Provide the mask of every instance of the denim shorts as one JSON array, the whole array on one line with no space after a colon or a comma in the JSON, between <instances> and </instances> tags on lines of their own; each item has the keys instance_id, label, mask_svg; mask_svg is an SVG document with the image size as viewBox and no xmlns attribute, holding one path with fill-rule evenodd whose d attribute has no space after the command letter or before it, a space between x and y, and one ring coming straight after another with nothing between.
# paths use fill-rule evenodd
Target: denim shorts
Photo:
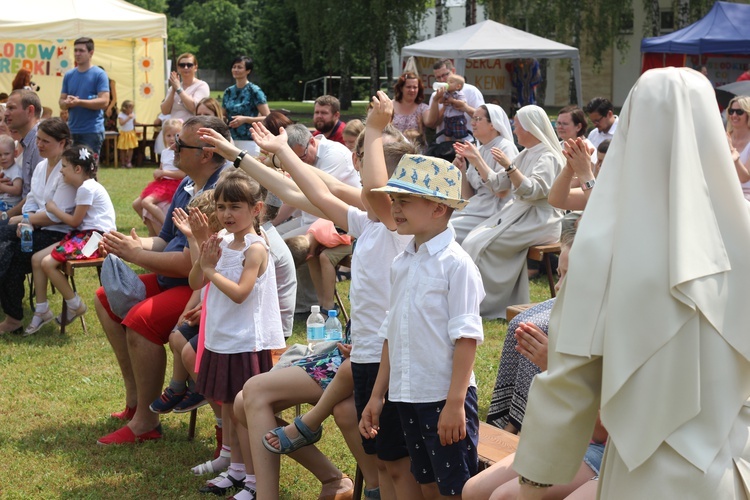
<instances>
[{"instance_id":1,"label":"denim shorts","mask_svg":"<svg viewBox=\"0 0 750 500\"><path fill-rule=\"evenodd\" d=\"M598 477L602 461L605 445L606 444L594 443L590 443L588 447L583 460L594 472Z\"/></svg>"}]
</instances>

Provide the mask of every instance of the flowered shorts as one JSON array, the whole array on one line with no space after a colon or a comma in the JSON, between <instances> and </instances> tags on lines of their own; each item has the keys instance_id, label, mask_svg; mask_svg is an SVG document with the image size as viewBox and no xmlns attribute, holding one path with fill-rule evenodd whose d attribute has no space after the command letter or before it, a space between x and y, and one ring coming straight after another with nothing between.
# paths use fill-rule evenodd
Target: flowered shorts
<instances>
[{"instance_id":1,"label":"flowered shorts","mask_svg":"<svg viewBox=\"0 0 750 500\"><path fill-rule=\"evenodd\" d=\"M341 353L337 347L330 352L316 355L301 359L293 363L293 366L298 366L304 369L310 377L320 385L321 389L325 390L333 379L341 364L345 358Z\"/></svg>"},{"instance_id":2,"label":"flowered shorts","mask_svg":"<svg viewBox=\"0 0 750 500\"><path fill-rule=\"evenodd\" d=\"M51 251L51 257L60 262L64 262L68 260L79 260L94 259L100 257L98 248L91 256L86 257L80 252L86 244L93 230L84 230L82 231L74 230L65 235L62 241Z\"/></svg>"}]
</instances>

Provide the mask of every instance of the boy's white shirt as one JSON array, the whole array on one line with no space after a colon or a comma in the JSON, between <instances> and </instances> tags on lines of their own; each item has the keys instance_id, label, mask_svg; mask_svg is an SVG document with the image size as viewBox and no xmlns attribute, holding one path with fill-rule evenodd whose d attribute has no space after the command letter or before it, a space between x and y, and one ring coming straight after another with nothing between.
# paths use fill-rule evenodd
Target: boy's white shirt
<instances>
[{"instance_id":1,"label":"boy's white shirt","mask_svg":"<svg viewBox=\"0 0 750 500\"><path fill-rule=\"evenodd\" d=\"M455 240L451 228L424 242L417 251L413 239L395 260L391 268L391 290L390 309L378 335L388 340L390 371L388 399L392 401L416 403L438 402L446 399L450 388L455 341L460 338L476 339L478 346L483 340L483 329L479 308L485 294L481 276L474 262ZM470 386L476 387L475 377L472 371Z\"/></svg>"},{"instance_id":2,"label":"boy's white shirt","mask_svg":"<svg viewBox=\"0 0 750 500\"><path fill-rule=\"evenodd\" d=\"M354 207L348 207L348 234L357 239L355 250L352 257L352 277L350 289L352 346L351 361L355 363L379 363L381 358L383 339L378 335L379 329L384 320L389 307L390 291L390 281L385 287L383 278L395 259L405 248L411 239L410 235L399 235L396 231L391 231L382 223L371 220L367 213Z\"/></svg>"}]
</instances>

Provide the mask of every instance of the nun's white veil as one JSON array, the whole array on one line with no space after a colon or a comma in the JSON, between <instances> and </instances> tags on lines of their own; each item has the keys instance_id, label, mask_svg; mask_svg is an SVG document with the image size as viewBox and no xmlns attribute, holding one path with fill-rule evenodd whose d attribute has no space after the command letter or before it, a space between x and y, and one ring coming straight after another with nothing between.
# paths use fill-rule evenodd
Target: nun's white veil
<instances>
[{"instance_id":1,"label":"nun's white veil","mask_svg":"<svg viewBox=\"0 0 750 500\"><path fill-rule=\"evenodd\" d=\"M559 140L546 113L541 107L534 105L528 105L519 109L515 119L519 120L524 129L529 132L546 146L555 156L558 160L561 166L565 165L566 161L563 155Z\"/></svg>"}]
</instances>

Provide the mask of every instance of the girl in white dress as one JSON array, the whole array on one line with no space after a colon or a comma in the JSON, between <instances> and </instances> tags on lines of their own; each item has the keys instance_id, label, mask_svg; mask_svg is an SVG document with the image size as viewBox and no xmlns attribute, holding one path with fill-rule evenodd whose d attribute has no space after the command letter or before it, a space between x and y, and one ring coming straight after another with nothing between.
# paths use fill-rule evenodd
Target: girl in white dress
<instances>
[{"instance_id":1,"label":"girl in white dress","mask_svg":"<svg viewBox=\"0 0 750 500\"><path fill-rule=\"evenodd\" d=\"M243 171L233 170L224 175L216 186L214 194L217 217L228 233L221 239L216 234L202 245L199 258L194 264L189 277L191 288L198 289L208 284L205 306L205 349L201 355L196 389L207 398L222 403L222 418L225 423L232 421L231 428L224 431L235 434L234 439L239 439L240 446L232 446L231 464L227 472L210 481L201 491L209 493L224 494L233 489L245 487L235 498L249 497L255 486L247 431L236 423L232 407L235 397L242 389L245 382L253 376L270 370L272 366L272 349L285 348L273 263L266 241L260 236L259 219L263 206L263 193L261 187Z\"/></svg>"}]
</instances>

